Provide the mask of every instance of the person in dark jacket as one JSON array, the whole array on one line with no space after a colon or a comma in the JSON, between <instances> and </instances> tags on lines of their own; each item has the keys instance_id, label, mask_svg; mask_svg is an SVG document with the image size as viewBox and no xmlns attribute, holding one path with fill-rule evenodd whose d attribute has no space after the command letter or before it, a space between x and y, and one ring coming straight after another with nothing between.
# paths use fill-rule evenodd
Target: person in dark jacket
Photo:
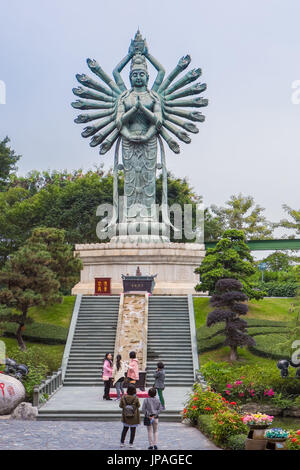
<instances>
[{"instance_id":1,"label":"person in dark jacket","mask_svg":"<svg viewBox=\"0 0 300 470\"><path fill-rule=\"evenodd\" d=\"M143 403L142 410L145 416L149 417L150 423L147 427L149 445L148 450L153 450L151 449L157 450L158 438L158 424L159 412L163 409L160 400L156 397L157 393L155 388L151 388L148 392L149 398L145 398Z\"/></svg>"},{"instance_id":2,"label":"person in dark jacket","mask_svg":"<svg viewBox=\"0 0 300 470\"><path fill-rule=\"evenodd\" d=\"M164 411L165 409L165 403L163 395L163 391L165 387L165 371L163 362L158 362L157 364L157 368L154 374L155 379L155 383L154 386L157 390L160 402L161 402L162 408Z\"/></svg>"},{"instance_id":3,"label":"person in dark jacket","mask_svg":"<svg viewBox=\"0 0 300 470\"><path fill-rule=\"evenodd\" d=\"M129 385L127 389L127 396L123 395L120 401L119 405L122 410L122 421L124 425L123 430L121 436L121 440L120 447L125 447L125 440L129 427L130 429L130 438L129 447L133 447L133 443L135 438L136 429L140 422L140 414L139 410L140 406L140 402L136 394L136 389L134 385Z\"/></svg>"}]
</instances>

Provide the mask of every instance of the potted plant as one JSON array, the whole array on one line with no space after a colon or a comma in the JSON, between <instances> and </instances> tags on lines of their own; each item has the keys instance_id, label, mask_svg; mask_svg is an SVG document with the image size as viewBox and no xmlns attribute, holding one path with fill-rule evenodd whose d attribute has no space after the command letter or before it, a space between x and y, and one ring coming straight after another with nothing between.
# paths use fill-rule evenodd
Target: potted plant
<instances>
[{"instance_id":1,"label":"potted plant","mask_svg":"<svg viewBox=\"0 0 300 470\"><path fill-rule=\"evenodd\" d=\"M271 424L273 420L273 416L268 415L260 413L256 413L254 414L248 414L242 417L243 423L247 425L250 429L248 436L246 440L245 449L248 450L264 450L266 446L265 431L270 424Z\"/></svg>"},{"instance_id":2,"label":"potted plant","mask_svg":"<svg viewBox=\"0 0 300 470\"><path fill-rule=\"evenodd\" d=\"M285 442L289 435L289 432L280 428L272 428L265 431L265 438L270 442L276 443L277 442Z\"/></svg>"}]
</instances>

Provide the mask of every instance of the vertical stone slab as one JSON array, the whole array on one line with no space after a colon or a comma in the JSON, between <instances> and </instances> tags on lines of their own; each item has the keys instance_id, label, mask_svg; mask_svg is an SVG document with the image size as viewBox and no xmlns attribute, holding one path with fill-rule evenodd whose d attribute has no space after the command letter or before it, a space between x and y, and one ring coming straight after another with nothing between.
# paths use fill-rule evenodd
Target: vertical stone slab
<instances>
[{"instance_id":1,"label":"vertical stone slab","mask_svg":"<svg viewBox=\"0 0 300 470\"><path fill-rule=\"evenodd\" d=\"M116 335L114 358L116 358L117 354L121 354L123 360L128 361L130 352L135 350L137 357L140 371L145 371L147 359L147 344L148 322L148 293L142 293L138 294L123 294L121 295L117 330Z\"/></svg>"}]
</instances>

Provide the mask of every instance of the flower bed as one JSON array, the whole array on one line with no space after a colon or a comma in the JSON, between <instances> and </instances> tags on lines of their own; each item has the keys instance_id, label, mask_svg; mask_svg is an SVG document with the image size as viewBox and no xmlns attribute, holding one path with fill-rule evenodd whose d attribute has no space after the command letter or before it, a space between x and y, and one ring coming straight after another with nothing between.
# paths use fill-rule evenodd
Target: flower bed
<instances>
[{"instance_id":1,"label":"flower bed","mask_svg":"<svg viewBox=\"0 0 300 470\"><path fill-rule=\"evenodd\" d=\"M249 430L249 426L266 427L270 425L273 420L273 416L260 413L242 414L237 402L228 400L220 394L210 389L203 391L200 384L195 384L194 389L190 396L182 413L183 420L187 420L192 424L198 426L196 427L219 446L226 449L243 450ZM289 436L287 445L295 449L300 450L300 431L292 432L281 430L283 436ZM269 431L275 433L274 429Z\"/></svg>"}]
</instances>

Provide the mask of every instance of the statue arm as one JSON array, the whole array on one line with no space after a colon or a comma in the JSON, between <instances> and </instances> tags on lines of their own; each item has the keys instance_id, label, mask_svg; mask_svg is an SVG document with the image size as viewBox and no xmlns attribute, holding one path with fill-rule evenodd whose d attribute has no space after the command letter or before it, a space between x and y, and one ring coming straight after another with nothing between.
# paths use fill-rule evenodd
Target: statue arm
<instances>
[{"instance_id":1,"label":"statue arm","mask_svg":"<svg viewBox=\"0 0 300 470\"><path fill-rule=\"evenodd\" d=\"M118 105L117 112L116 120L116 124L118 129L121 130L124 125L126 125L126 124L132 115L136 112L137 108L137 106L133 106L131 109L126 112L125 111L125 107L122 101L120 101Z\"/></svg>"},{"instance_id":2,"label":"statue arm","mask_svg":"<svg viewBox=\"0 0 300 470\"><path fill-rule=\"evenodd\" d=\"M138 103L137 105L143 112L154 126L158 129L160 129L162 124L162 112L160 104L156 102L154 106L154 110L153 112L148 109L141 103L139 99L138 98Z\"/></svg>"},{"instance_id":3,"label":"statue arm","mask_svg":"<svg viewBox=\"0 0 300 470\"><path fill-rule=\"evenodd\" d=\"M113 71L113 76L115 80L116 83L121 90L124 91L127 89L125 84L121 76L121 72L130 60L132 57L132 53L128 53L115 68Z\"/></svg>"},{"instance_id":4,"label":"statue arm","mask_svg":"<svg viewBox=\"0 0 300 470\"><path fill-rule=\"evenodd\" d=\"M164 68L151 54L147 53L146 52L145 56L149 61L155 68L158 72L156 79L152 87L153 92L154 91L157 91L163 81L165 74L165 70Z\"/></svg>"}]
</instances>

